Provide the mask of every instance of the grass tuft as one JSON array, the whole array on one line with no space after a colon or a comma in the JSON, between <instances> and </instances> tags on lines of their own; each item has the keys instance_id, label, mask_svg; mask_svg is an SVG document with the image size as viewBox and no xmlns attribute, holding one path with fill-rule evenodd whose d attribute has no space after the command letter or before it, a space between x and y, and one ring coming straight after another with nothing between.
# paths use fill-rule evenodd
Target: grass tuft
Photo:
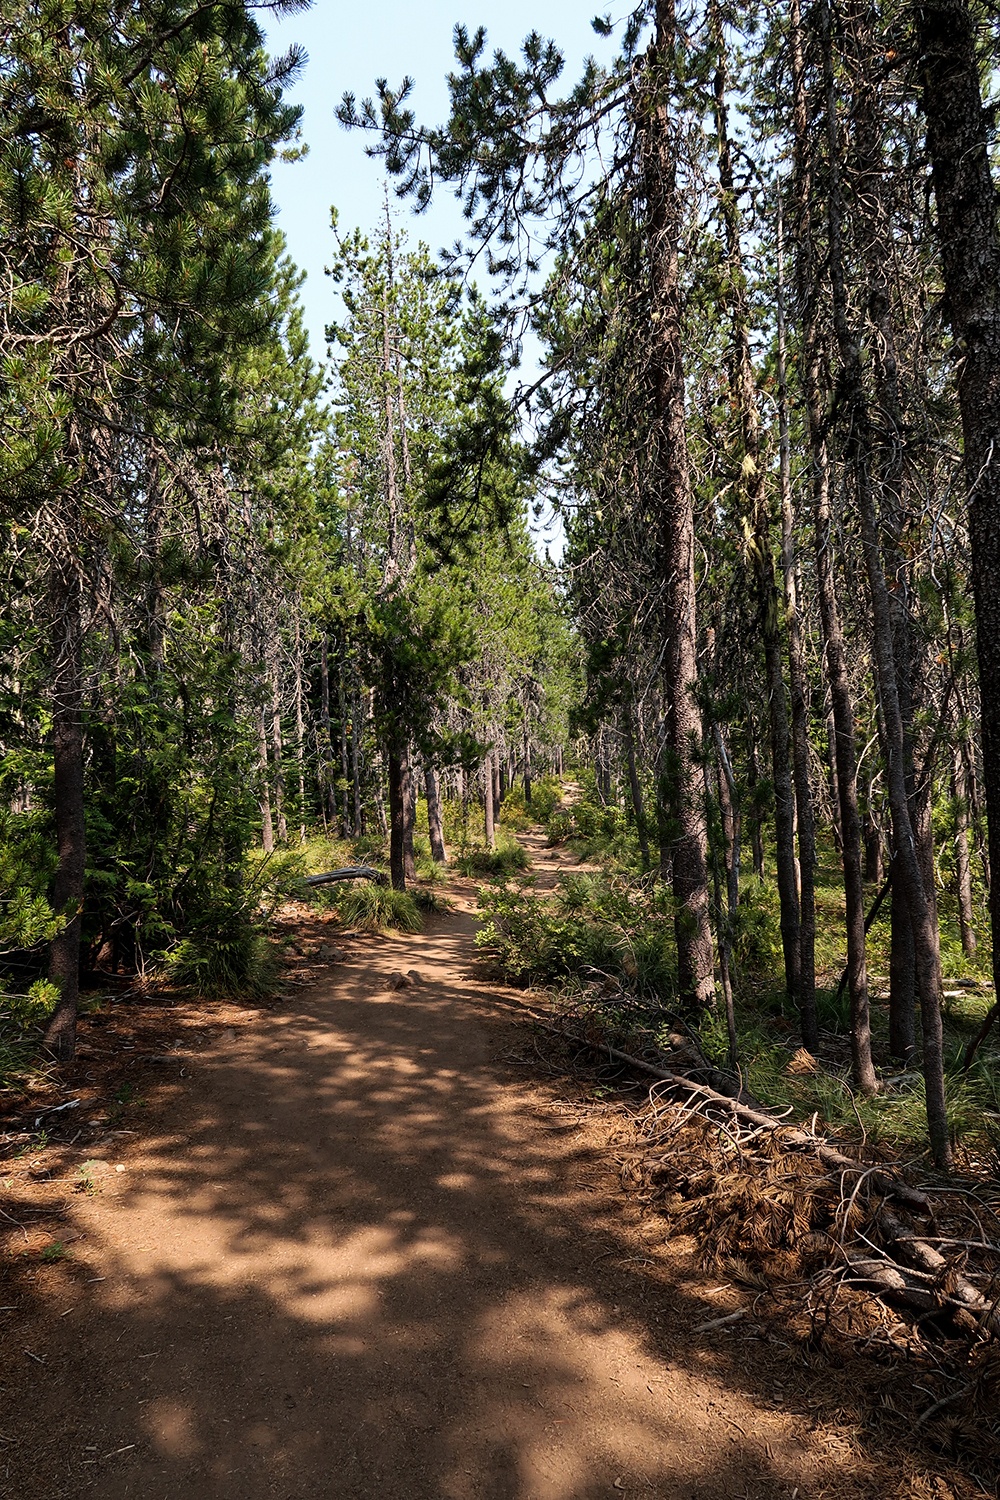
<instances>
[{"instance_id":1,"label":"grass tuft","mask_svg":"<svg viewBox=\"0 0 1000 1500\"><path fill-rule=\"evenodd\" d=\"M328 899L346 926L373 932L396 930L414 934L422 930L423 919L413 894L367 883L348 882L337 888Z\"/></svg>"}]
</instances>

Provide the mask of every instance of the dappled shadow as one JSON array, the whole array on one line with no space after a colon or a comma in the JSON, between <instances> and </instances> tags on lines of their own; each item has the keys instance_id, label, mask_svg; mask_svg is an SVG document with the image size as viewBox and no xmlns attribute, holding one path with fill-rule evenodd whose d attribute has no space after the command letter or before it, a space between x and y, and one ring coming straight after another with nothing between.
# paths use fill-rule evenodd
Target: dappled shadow
<instances>
[{"instance_id":1,"label":"dappled shadow","mask_svg":"<svg viewBox=\"0 0 1000 1500\"><path fill-rule=\"evenodd\" d=\"M637 1253L604 1159L573 1112L560 1112L542 1086L501 1077L491 1057L490 998L471 977L473 918L461 910L435 922L426 936L362 944L356 958L275 1015L261 1015L233 1042L178 1059L155 1098L159 1128L102 1173L94 1196L74 1195L66 1213L83 1236L58 1301L26 1305L10 1337L33 1358L9 1357L4 1402L19 1405L20 1446L0 1450L0 1475L21 1500L85 1495L255 1500L262 1496L420 1500L586 1500L623 1496L768 1499L884 1492L880 1478L855 1466L833 1489L824 1478L842 1455L805 1419L774 1410L768 1374L723 1339L692 1340L691 1327L719 1311L708 1283L691 1274L670 1278ZM423 981L393 993L384 986L389 971L415 969ZM68 1181L77 1160L67 1151L60 1167Z\"/></svg>"}]
</instances>

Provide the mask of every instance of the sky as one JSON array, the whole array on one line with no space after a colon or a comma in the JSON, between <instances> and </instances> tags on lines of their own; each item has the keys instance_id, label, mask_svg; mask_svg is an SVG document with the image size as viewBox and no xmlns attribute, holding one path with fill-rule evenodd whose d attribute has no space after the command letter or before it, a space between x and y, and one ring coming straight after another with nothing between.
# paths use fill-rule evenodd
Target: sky
<instances>
[{"instance_id":1,"label":"sky","mask_svg":"<svg viewBox=\"0 0 1000 1500\"><path fill-rule=\"evenodd\" d=\"M382 76L394 87L407 75L416 81L412 101L419 122L440 123L447 115L446 76L454 61L452 34L456 22L487 28L489 52L495 47L514 52L532 28L555 39L566 55L566 79L574 82L584 58L602 47L590 24L600 0L389 0L313 0L312 10L279 21L265 16L271 52L280 54L295 42L307 49L308 61L300 81L289 90L289 97L304 106L302 133L310 152L302 162L273 164L272 177L279 226L285 235L292 258L307 275L302 295L314 356L325 357L324 327L334 314L334 286L323 272L331 257L330 205L337 206L341 231L374 229L384 213L384 179L380 162L366 157L363 133L343 130L333 113L346 90L360 99L375 95L375 80ZM461 211L449 188L439 192L427 213L415 217L408 203L392 198L397 221L415 239L425 239L433 252L452 243L462 230Z\"/></svg>"}]
</instances>

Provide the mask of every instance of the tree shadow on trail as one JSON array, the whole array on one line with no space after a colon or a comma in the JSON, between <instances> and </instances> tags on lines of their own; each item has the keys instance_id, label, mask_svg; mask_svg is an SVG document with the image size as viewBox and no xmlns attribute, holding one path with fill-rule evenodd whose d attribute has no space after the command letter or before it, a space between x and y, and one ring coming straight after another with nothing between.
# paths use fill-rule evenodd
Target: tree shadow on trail
<instances>
[{"instance_id":1,"label":"tree shadow on trail","mask_svg":"<svg viewBox=\"0 0 1000 1500\"><path fill-rule=\"evenodd\" d=\"M31 1500L92 1495L150 1500L307 1500L603 1500L651 1495L679 1500L765 1500L888 1493L879 1454L844 1469L846 1440L772 1408L776 1366L722 1338L691 1340L690 1329L719 1311L698 1276L671 1282L635 1255L605 1163L535 1084L502 1080L490 1058L483 997L466 980L472 919L454 914L428 940L392 940L253 1027L227 1051L213 1050L161 1088L155 1128L98 1197L72 1199L65 1217L85 1234L62 1312L40 1297L13 1331L2 1397L19 1439L0 1451L0 1492ZM394 994L379 988L389 969L422 969L425 983Z\"/></svg>"}]
</instances>

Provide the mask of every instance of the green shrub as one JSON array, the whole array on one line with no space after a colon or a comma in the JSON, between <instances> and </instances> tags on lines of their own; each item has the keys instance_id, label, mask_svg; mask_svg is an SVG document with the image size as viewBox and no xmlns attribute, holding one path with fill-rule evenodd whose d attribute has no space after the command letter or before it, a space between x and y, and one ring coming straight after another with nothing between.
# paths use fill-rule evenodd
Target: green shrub
<instances>
[{"instance_id":1,"label":"green shrub","mask_svg":"<svg viewBox=\"0 0 1000 1500\"><path fill-rule=\"evenodd\" d=\"M38 980L30 985L26 993L14 993L0 994L0 1015L19 1031L24 1032L36 1030L44 1024L57 1004L59 993L57 986L48 980Z\"/></svg>"},{"instance_id":2,"label":"green shrub","mask_svg":"<svg viewBox=\"0 0 1000 1500\"><path fill-rule=\"evenodd\" d=\"M501 827L517 832L527 832L532 825L533 809L529 811L524 802L522 785L518 783L509 789L502 803L498 820Z\"/></svg>"},{"instance_id":3,"label":"green shrub","mask_svg":"<svg viewBox=\"0 0 1000 1500\"><path fill-rule=\"evenodd\" d=\"M561 784L555 778L547 777L533 786L530 814L532 820L546 825L562 802L563 793Z\"/></svg>"},{"instance_id":4,"label":"green shrub","mask_svg":"<svg viewBox=\"0 0 1000 1500\"><path fill-rule=\"evenodd\" d=\"M575 827L572 811L568 809L556 809L546 821L547 843L551 846L559 844L571 837Z\"/></svg>"},{"instance_id":5,"label":"green shrub","mask_svg":"<svg viewBox=\"0 0 1000 1500\"><path fill-rule=\"evenodd\" d=\"M374 932L397 930L408 933L415 933L422 930L423 922L414 894L366 882L346 882L334 889L329 899L346 926Z\"/></svg>"},{"instance_id":6,"label":"green shrub","mask_svg":"<svg viewBox=\"0 0 1000 1500\"><path fill-rule=\"evenodd\" d=\"M451 904L447 899L431 889L415 885L409 892L418 910L428 914L440 914L451 910Z\"/></svg>"},{"instance_id":7,"label":"green shrub","mask_svg":"<svg viewBox=\"0 0 1000 1500\"><path fill-rule=\"evenodd\" d=\"M455 860L455 866L462 875L475 877L502 878L524 870L529 867L529 858L523 847L513 835L502 829L496 833L496 846L493 850L475 846L461 850Z\"/></svg>"},{"instance_id":8,"label":"green shrub","mask_svg":"<svg viewBox=\"0 0 1000 1500\"><path fill-rule=\"evenodd\" d=\"M634 881L595 875L575 875L567 877L553 904L537 895L505 885L480 891L480 906L488 917L476 940L492 953L500 969L508 978L541 982L575 976L590 977L592 970L615 978L639 994L661 996L674 988L675 971L669 894L660 889L650 890Z\"/></svg>"},{"instance_id":9,"label":"green shrub","mask_svg":"<svg viewBox=\"0 0 1000 1500\"><path fill-rule=\"evenodd\" d=\"M783 976L779 897L775 887L753 875L745 875L741 882L739 899L732 935L733 956L741 980L770 983Z\"/></svg>"},{"instance_id":10,"label":"green shrub","mask_svg":"<svg viewBox=\"0 0 1000 1500\"><path fill-rule=\"evenodd\" d=\"M164 969L173 981L207 998L219 998L244 994L259 998L273 991L277 970L276 954L260 923L259 914L237 899L229 910L218 908L205 916L204 920L195 931L180 938L163 956Z\"/></svg>"}]
</instances>

